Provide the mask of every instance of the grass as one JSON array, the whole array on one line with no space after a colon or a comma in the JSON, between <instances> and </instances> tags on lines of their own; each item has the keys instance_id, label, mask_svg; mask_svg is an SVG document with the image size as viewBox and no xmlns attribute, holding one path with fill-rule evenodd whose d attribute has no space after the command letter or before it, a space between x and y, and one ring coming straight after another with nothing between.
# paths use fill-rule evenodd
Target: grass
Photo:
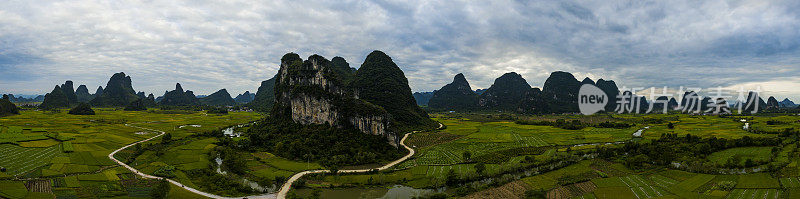
<instances>
[{"instance_id":1,"label":"grass","mask_svg":"<svg viewBox=\"0 0 800 199\"><path fill-rule=\"evenodd\" d=\"M49 164L51 159L59 156L63 156L59 146L54 146L47 148L26 148L9 144L0 144L0 166L5 167L6 169L5 174L13 176L19 176L33 170L46 165Z\"/></svg>"},{"instance_id":2,"label":"grass","mask_svg":"<svg viewBox=\"0 0 800 199\"><path fill-rule=\"evenodd\" d=\"M694 176L673 186L674 187L684 190L689 191L693 191L703 185L714 179L715 175L702 174L698 174Z\"/></svg>"},{"instance_id":3,"label":"grass","mask_svg":"<svg viewBox=\"0 0 800 199\"><path fill-rule=\"evenodd\" d=\"M604 187L602 188L597 188L594 193L595 196L599 199L609 199L630 198L638 198L631 190L630 188L626 187Z\"/></svg>"},{"instance_id":4,"label":"grass","mask_svg":"<svg viewBox=\"0 0 800 199\"><path fill-rule=\"evenodd\" d=\"M0 117L0 144L0 162L0 166L5 167L8 171L0 173L0 177L9 176L39 177L55 179L63 186L57 188L56 195L87 197L108 197L119 194L127 195L128 190L134 195L140 194L145 189L134 187L127 189L118 176L127 172L125 168L114 168L95 173L103 167L115 165L107 156L110 152L128 144L154 136L156 133L126 126L127 124L170 132L175 140L181 139L195 134L256 120L260 115L250 112L232 112L227 115L208 115L203 112L183 112L179 114L170 114L135 111L122 111L98 108L95 116L79 116L66 114L65 109L59 112L23 110L20 115ZM180 169L194 169L207 168L209 162L206 157L206 152L214 147L215 138L193 140L184 145L178 144L163 157ZM199 127L177 128L187 124L199 124ZM133 165L149 165L148 158ZM179 195L188 195L184 193L174 192ZM184 174L181 179L188 179ZM78 174L65 177L70 174Z\"/></svg>"},{"instance_id":5,"label":"grass","mask_svg":"<svg viewBox=\"0 0 800 199\"><path fill-rule=\"evenodd\" d=\"M779 181L777 179L773 178L767 173L755 173L757 174L752 174L740 175L736 187L738 189L776 189L781 188Z\"/></svg>"},{"instance_id":6,"label":"grass","mask_svg":"<svg viewBox=\"0 0 800 199\"><path fill-rule=\"evenodd\" d=\"M741 160L736 164L744 164L747 159L750 159L754 161L761 161L765 162L770 160L772 147L741 147L737 148L733 148L713 153L707 158L714 162L718 165L723 165L727 163L730 158L737 157Z\"/></svg>"},{"instance_id":7,"label":"grass","mask_svg":"<svg viewBox=\"0 0 800 199\"><path fill-rule=\"evenodd\" d=\"M0 181L0 197L11 198L13 199L18 198L24 198L27 194L28 192L23 182L19 181Z\"/></svg>"},{"instance_id":8,"label":"grass","mask_svg":"<svg viewBox=\"0 0 800 199\"><path fill-rule=\"evenodd\" d=\"M777 198L781 195L781 191L777 189L735 189L730 192L726 198Z\"/></svg>"},{"instance_id":9,"label":"grass","mask_svg":"<svg viewBox=\"0 0 800 199\"><path fill-rule=\"evenodd\" d=\"M57 141L53 139L45 139L43 140L28 141L22 142L18 142L19 146L24 147L30 147L45 148L54 146L59 144L60 142Z\"/></svg>"}]
</instances>

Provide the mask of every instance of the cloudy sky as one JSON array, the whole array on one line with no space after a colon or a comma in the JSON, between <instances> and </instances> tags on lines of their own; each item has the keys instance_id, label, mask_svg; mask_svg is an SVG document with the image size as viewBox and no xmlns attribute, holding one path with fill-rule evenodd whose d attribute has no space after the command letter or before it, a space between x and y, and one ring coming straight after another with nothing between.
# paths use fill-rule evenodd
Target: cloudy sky
<instances>
[{"instance_id":1,"label":"cloudy sky","mask_svg":"<svg viewBox=\"0 0 800 199\"><path fill-rule=\"evenodd\" d=\"M132 77L134 89L158 95L173 89L176 81L197 94L207 94L226 87L234 96L247 90L255 91L260 83L277 73L280 56L293 51L304 57L317 54L327 57L342 56L356 68L371 50L382 50L392 57L404 71L413 91L432 91L450 82L455 74L464 73L474 88L488 88L496 77L511 71L519 73L532 85L540 87L551 71L570 71L580 80L585 77L611 79L626 87L717 87L754 89L759 85L768 95L800 101L800 1L741 0L727 1L639 1L504 1L285 1L279 0L257 1L94 1L88 0L50 1L0 0L0 93L43 94L66 80L89 86L91 93L115 72L124 72Z\"/></svg>"}]
</instances>

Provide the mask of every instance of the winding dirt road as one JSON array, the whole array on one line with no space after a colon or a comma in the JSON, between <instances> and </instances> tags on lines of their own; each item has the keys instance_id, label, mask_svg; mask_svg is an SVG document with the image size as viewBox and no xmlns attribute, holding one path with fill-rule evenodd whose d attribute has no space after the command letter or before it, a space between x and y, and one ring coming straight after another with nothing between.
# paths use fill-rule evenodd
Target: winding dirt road
<instances>
[{"instance_id":1,"label":"winding dirt road","mask_svg":"<svg viewBox=\"0 0 800 199\"><path fill-rule=\"evenodd\" d=\"M155 132L159 132L160 134L147 139L136 142L125 146L121 148L114 151L107 156L118 164L125 167L134 173L144 178L153 179L163 179L165 178L150 175L143 173L113 157L118 152L135 145L140 143L149 141L165 134L166 132L162 131L125 124L126 126ZM226 197L204 192L184 185L176 181L169 179L165 179L173 184L186 190L209 198L230 199L246 198L251 199L274 199L276 195L272 194L268 194L252 196L238 197Z\"/></svg>"},{"instance_id":2,"label":"winding dirt road","mask_svg":"<svg viewBox=\"0 0 800 199\"><path fill-rule=\"evenodd\" d=\"M293 183L305 175L317 173L327 173L331 170L312 170L300 172L294 175L286 182L282 186L280 190L277 194L267 194L250 196L236 197L226 197L204 192L184 185L176 181L169 179L166 180L173 184L186 190L209 198L228 199L237 199L241 198L254 199L285 199ZM127 145L114 151L107 156L118 164L125 167L134 173L144 178L153 179L166 179L161 177L154 176L143 173L128 165L121 161L120 161L113 157L116 153L134 145L152 140L165 134L167 132L125 124L125 126L161 133L159 135ZM403 147L409 150L409 154L382 167L370 169L344 170L337 171L341 173L358 173L369 172L373 170L379 170L377 171L385 170L402 162L413 156L415 153L414 149L405 145L405 141L409 135L418 132L416 131L405 134L400 143ZM443 124L439 123L439 129L443 128Z\"/></svg>"},{"instance_id":3,"label":"winding dirt road","mask_svg":"<svg viewBox=\"0 0 800 199\"><path fill-rule=\"evenodd\" d=\"M377 171L385 170L402 162L413 156L415 153L414 149L405 145L405 141L409 135L418 132L414 131L415 132L408 133L404 135L399 144L408 150L409 150L409 154L403 157L388 164L378 168L368 169L346 170L339 170L338 173L358 173L369 172L373 170L379 170ZM329 173L331 170L311 170L298 173L294 175L286 182L282 186L280 190L277 194L277 199L285 199L293 183L305 175L319 173ZM439 129L443 128L443 124L439 123Z\"/></svg>"}]
</instances>

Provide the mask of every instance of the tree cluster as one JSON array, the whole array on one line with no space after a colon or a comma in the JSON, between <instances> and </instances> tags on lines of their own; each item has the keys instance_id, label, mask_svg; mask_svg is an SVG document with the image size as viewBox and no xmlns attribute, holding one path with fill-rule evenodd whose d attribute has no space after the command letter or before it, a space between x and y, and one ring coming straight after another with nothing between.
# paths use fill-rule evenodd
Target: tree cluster
<instances>
[{"instance_id":1,"label":"tree cluster","mask_svg":"<svg viewBox=\"0 0 800 199\"><path fill-rule=\"evenodd\" d=\"M319 162L327 167L334 168L347 165L359 165L373 163L386 160L392 160L400 157L402 152L398 149L387 144L382 136L363 133L352 128L338 128L327 125L302 125L275 119L268 118L252 126L246 134L250 138L248 143L233 144L245 148L261 148L279 156L298 161L306 161Z\"/></svg>"}]
</instances>

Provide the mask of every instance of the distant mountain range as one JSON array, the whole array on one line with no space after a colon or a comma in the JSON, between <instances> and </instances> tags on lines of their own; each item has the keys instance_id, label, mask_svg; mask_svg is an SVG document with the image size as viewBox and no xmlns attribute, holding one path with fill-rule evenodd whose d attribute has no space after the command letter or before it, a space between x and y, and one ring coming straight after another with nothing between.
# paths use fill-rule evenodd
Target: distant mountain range
<instances>
[{"instance_id":1,"label":"distant mountain range","mask_svg":"<svg viewBox=\"0 0 800 199\"><path fill-rule=\"evenodd\" d=\"M233 106L237 104L236 102L230 95L226 89L222 89L205 97L199 99L200 103L205 105L220 106Z\"/></svg>"},{"instance_id":2,"label":"distant mountain range","mask_svg":"<svg viewBox=\"0 0 800 199\"><path fill-rule=\"evenodd\" d=\"M256 94L250 93L249 91L245 91L245 93L237 95L234 99L236 103L242 104L246 104L252 102L254 99Z\"/></svg>"},{"instance_id":3,"label":"distant mountain range","mask_svg":"<svg viewBox=\"0 0 800 199\"><path fill-rule=\"evenodd\" d=\"M472 92L469 84L463 74L457 74L454 78L453 82L435 91L427 103L428 108L435 110L480 111L508 111L522 113L542 114L557 113L578 113L578 91L583 84L593 84L605 92L610 100L605 109L608 113L617 111L616 100L620 92L615 82L611 80L599 79L595 82L588 77L579 82L571 73L560 71L555 71L547 78L542 89L530 87L522 76L513 72L507 73L496 79L489 89ZM660 112L664 110L664 102L667 110L673 110L680 107L687 107L693 103L701 104L692 110L707 110L711 108L712 99L708 96L691 103L697 94L690 91L685 93L680 102L674 98L660 97L652 101L648 101L643 97L630 93L625 94L638 98L639 112L643 113L648 109L650 104L653 103L653 111ZM795 103L787 99L779 102L772 96L766 101L750 93L750 97L759 101L745 103L744 111L753 110L757 102L759 110L797 107ZM423 93L419 92L417 99L425 100ZM721 100L720 104L728 104ZM625 112L632 111L628 107ZM727 106L725 110L731 110Z\"/></svg>"},{"instance_id":4,"label":"distant mountain range","mask_svg":"<svg viewBox=\"0 0 800 199\"><path fill-rule=\"evenodd\" d=\"M418 106L427 106L430 99L432 98L435 91L431 92L415 92L412 94Z\"/></svg>"},{"instance_id":5,"label":"distant mountain range","mask_svg":"<svg viewBox=\"0 0 800 199\"><path fill-rule=\"evenodd\" d=\"M434 110L471 110L506 111L535 114L548 113L578 113L577 100L578 89L584 84L593 84L605 92L611 100L615 100L620 91L614 81L600 79L594 81L588 77L579 82L570 72L556 71L548 77L541 88L532 88L522 76L513 72L507 73L497 78L489 88L473 90L466 78L463 74L457 74L452 82L433 92L414 92L411 99L419 106L426 106ZM116 73L109 80L105 88L99 85L94 94L90 94L86 85L79 85L75 90L73 81L66 81L60 85L56 85L53 90L45 95L32 98L17 97L9 94L9 101L14 103L41 102L40 107L46 109L72 107L83 101L97 107L125 107L140 99L144 99L141 103L148 107L153 107L157 105L178 106L208 105L217 106L226 106L243 105L261 112L270 112L275 102L276 81L278 75L262 82L256 93L245 92L232 98L225 88L207 96L195 96L192 91L184 91L180 84L176 84L176 89L156 98L151 94L147 95L143 92L135 92L132 86L131 77L121 73ZM334 57L328 64L336 76L328 79L348 86L355 83L361 83L354 73L360 70L351 67L342 57ZM661 104L666 101L668 110L686 106L686 100L662 97L655 100L643 100L639 103L646 108L649 103L654 103L653 109L661 110L665 107ZM766 101L758 97L758 104L762 110L792 108L798 108L797 104L788 99L780 101L770 96ZM604 110L611 112L616 110L616 104L610 101ZM701 99L702 109L708 108L711 98ZM387 103L386 107L393 107L392 103ZM742 103L734 102L732 107Z\"/></svg>"},{"instance_id":6,"label":"distant mountain range","mask_svg":"<svg viewBox=\"0 0 800 199\"><path fill-rule=\"evenodd\" d=\"M792 101L787 98L785 99L779 103L780 105L780 107L789 108L797 107L798 105L796 104Z\"/></svg>"}]
</instances>

